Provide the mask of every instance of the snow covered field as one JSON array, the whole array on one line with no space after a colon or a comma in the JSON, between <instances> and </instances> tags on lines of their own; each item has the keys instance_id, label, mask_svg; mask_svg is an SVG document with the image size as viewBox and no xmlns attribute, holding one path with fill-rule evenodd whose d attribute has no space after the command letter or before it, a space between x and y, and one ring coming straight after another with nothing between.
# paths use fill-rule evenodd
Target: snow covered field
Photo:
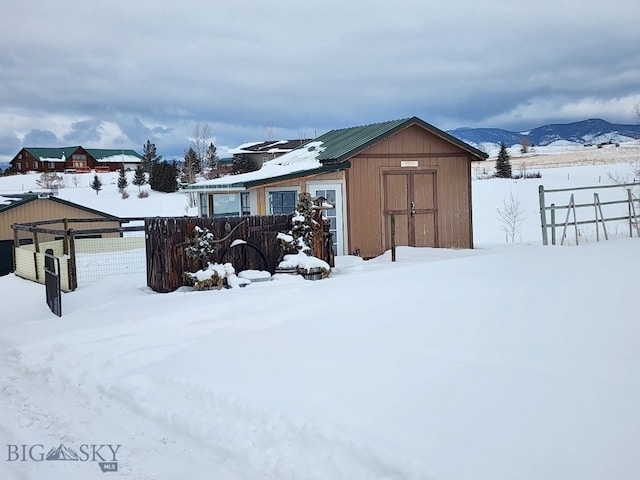
<instances>
[{"instance_id":1,"label":"snow covered field","mask_svg":"<svg viewBox=\"0 0 640 480\"><path fill-rule=\"evenodd\" d=\"M640 240L625 238L623 227L608 243L591 241L578 247L541 247L538 210L538 184L553 188L611 183L607 173L629 174L628 163L542 169L542 180L473 180L475 250L399 249L397 263L391 264L389 254L367 262L355 257L340 257L330 279L314 282L283 276L241 289L196 293L185 288L168 295L148 290L144 273L111 277L63 296L63 318L52 316L44 302L44 287L9 275L0 278L0 479L59 479L117 478L138 479L438 479L446 480L583 479L636 478L640 463L637 446L640 442L640 378L635 370L640 360L637 303ZM62 189L59 196L120 216L186 214L184 195L152 193L148 199L120 198L116 186L108 181L99 196L84 185ZM525 217L517 244L507 244L496 211L512 193L521 201ZM33 189L35 176L0 178L0 193ZM76 451L77 461L43 460L52 449L52 456L72 457ZM118 471L103 474L116 463Z\"/></svg>"}]
</instances>

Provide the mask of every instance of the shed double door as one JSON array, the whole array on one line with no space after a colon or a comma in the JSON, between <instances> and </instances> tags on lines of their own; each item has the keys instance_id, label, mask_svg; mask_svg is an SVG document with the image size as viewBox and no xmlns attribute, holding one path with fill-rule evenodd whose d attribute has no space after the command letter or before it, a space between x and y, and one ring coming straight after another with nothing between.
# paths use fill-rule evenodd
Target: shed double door
<instances>
[{"instance_id":1,"label":"shed double door","mask_svg":"<svg viewBox=\"0 0 640 480\"><path fill-rule=\"evenodd\" d=\"M385 237L385 249L391 248L391 214L395 214L395 227L396 245L401 246L426 247L437 247L437 209L436 170L414 170L412 171L389 171L383 173L384 207Z\"/></svg>"}]
</instances>

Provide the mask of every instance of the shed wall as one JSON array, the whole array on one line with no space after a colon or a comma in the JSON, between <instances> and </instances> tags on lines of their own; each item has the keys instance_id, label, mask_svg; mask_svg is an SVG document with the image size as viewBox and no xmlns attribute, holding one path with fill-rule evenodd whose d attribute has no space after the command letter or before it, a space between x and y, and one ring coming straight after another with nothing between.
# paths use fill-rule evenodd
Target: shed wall
<instances>
[{"instance_id":1,"label":"shed wall","mask_svg":"<svg viewBox=\"0 0 640 480\"><path fill-rule=\"evenodd\" d=\"M39 221L69 218L105 218L90 212L52 201L46 198L40 198L0 213L0 240L13 240L14 236L11 225L15 223L27 223ZM120 226L117 222L100 222L99 226L89 226L89 224L84 224L84 228L116 228ZM47 226L52 229L63 229L62 224L54 225ZM73 227L80 229L77 225Z\"/></svg>"},{"instance_id":2,"label":"shed wall","mask_svg":"<svg viewBox=\"0 0 640 480\"><path fill-rule=\"evenodd\" d=\"M412 125L372 145L350 159L352 165L347 174L349 229L348 233L349 241L348 251L352 253L357 249L360 255L366 258L379 255L389 248L385 241L387 226L384 219L384 197L383 172L388 171L435 171L437 180L437 237L435 246L450 248L472 248L471 193L470 154L461 148L416 125Z\"/></svg>"}]
</instances>

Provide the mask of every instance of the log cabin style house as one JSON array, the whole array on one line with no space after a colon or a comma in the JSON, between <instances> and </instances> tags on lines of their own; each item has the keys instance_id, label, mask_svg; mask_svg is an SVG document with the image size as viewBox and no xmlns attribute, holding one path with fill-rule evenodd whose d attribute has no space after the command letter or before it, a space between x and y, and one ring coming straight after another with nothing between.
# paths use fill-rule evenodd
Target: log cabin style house
<instances>
[{"instance_id":1,"label":"log cabin style house","mask_svg":"<svg viewBox=\"0 0 640 480\"><path fill-rule=\"evenodd\" d=\"M287 214L293 212L299 193L306 191L315 197L322 197L334 207L323 214L331 221L335 255L357 254L365 258L376 257L391 248L391 216L395 219L396 246L473 248L471 177L471 160L486 160L488 155L416 117L330 131L280 157L266 161L259 170L186 185L185 190L198 193L199 216L230 216Z\"/></svg>"},{"instance_id":2,"label":"log cabin style house","mask_svg":"<svg viewBox=\"0 0 640 480\"><path fill-rule=\"evenodd\" d=\"M76 173L103 172L117 171L122 168L134 170L142 161L142 156L133 150L127 149L86 149L81 146L73 146L58 148L33 148L23 147L10 162L12 168L16 173L41 172Z\"/></svg>"}]
</instances>

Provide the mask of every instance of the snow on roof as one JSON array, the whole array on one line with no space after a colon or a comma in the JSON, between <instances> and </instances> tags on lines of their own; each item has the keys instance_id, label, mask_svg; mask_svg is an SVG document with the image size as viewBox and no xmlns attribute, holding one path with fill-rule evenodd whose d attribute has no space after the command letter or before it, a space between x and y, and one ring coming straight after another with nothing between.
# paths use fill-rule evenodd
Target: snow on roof
<instances>
[{"instance_id":1,"label":"snow on roof","mask_svg":"<svg viewBox=\"0 0 640 480\"><path fill-rule=\"evenodd\" d=\"M196 183L191 185L199 187L223 188L234 186L240 186L245 182L268 179L302 171L312 170L323 166L317 158L324 149L321 142L317 141L308 143L302 147L292 151L272 160L265 162L260 170L236 175L230 175L214 179Z\"/></svg>"},{"instance_id":2,"label":"snow on roof","mask_svg":"<svg viewBox=\"0 0 640 480\"><path fill-rule=\"evenodd\" d=\"M112 163L139 163L142 161L138 157L131 155L126 155L118 154L116 155L108 156L101 158L95 159L99 162Z\"/></svg>"},{"instance_id":3,"label":"snow on roof","mask_svg":"<svg viewBox=\"0 0 640 480\"><path fill-rule=\"evenodd\" d=\"M299 145L307 142L309 140L279 140L275 141L251 142L243 144L228 151L229 154L242 154L279 153L286 153L291 151Z\"/></svg>"},{"instance_id":4,"label":"snow on roof","mask_svg":"<svg viewBox=\"0 0 640 480\"><path fill-rule=\"evenodd\" d=\"M247 142L235 148L229 149L228 154L232 154L252 153L256 153L248 149L250 148L250 147L264 143L265 142Z\"/></svg>"},{"instance_id":5,"label":"snow on roof","mask_svg":"<svg viewBox=\"0 0 640 480\"><path fill-rule=\"evenodd\" d=\"M9 205L17 201L23 200L22 199L22 198L0 195L0 205Z\"/></svg>"},{"instance_id":6,"label":"snow on roof","mask_svg":"<svg viewBox=\"0 0 640 480\"><path fill-rule=\"evenodd\" d=\"M53 157L39 157L39 160L43 162L65 162L66 160L66 156L63 154L61 158Z\"/></svg>"}]
</instances>

